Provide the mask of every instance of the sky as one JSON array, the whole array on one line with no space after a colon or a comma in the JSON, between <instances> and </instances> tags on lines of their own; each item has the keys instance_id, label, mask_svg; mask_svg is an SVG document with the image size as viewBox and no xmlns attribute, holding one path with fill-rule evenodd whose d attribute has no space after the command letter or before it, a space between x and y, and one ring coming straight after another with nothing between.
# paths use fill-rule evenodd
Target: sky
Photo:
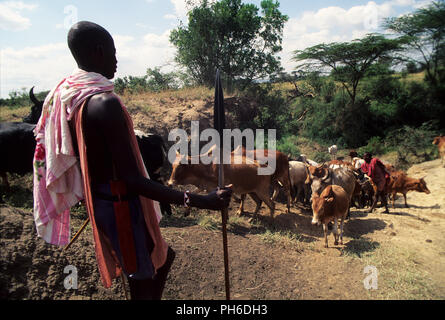
<instances>
[{"instance_id":1,"label":"sky","mask_svg":"<svg viewBox=\"0 0 445 320\"><path fill-rule=\"evenodd\" d=\"M169 42L169 33L182 23L187 24L187 6L185 0L129 0L125 1L97 0L38 0L4 1L0 0L0 98L7 98L10 92L35 87L36 92L50 90L75 69L76 65L67 46L66 39L69 28L76 22L84 20L91 21L101 25L113 35L117 51L118 67L117 77L145 75L147 68L161 67L166 72L177 68L174 62L175 49ZM324 0L278 0L280 4L280 11L290 17L283 31L283 50L280 54L282 65L288 73L294 70L297 64L291 59L293 51L303 49L318 44L357 39L373 32L383 32L381 25L384 18L395 17L412 12L418 8L429 4L433 0L344 0L340 1ZM252 3L260 7L260 0L243 0L243 3Z\"/></svg>"}]
</instances>

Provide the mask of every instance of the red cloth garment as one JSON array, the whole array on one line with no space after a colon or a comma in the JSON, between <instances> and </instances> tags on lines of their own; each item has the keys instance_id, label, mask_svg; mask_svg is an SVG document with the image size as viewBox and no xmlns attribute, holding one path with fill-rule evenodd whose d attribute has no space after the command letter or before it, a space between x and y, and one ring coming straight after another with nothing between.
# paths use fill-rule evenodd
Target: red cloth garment
<instances>
[{"instance_id":1,"label":"red cloth garment","mask_svg":"<svg viewBox=\"0 0 445 320\"><path fill-rule=\"evenodd\" d=\"M377 158L373 158L370 162L371 163L366 163L362 164L361 168L362 172L368 175L376 185L379 192L380 191L384 191L386 187L389 176L383 168L385 167L383 163L378 159Z\"/></svg>"},{"instance_id":2,"label":"red cloth garment","mask_svg":"<svg viewBox=\"0 0 445 320\"><path fill-rule=\"evenodd\" d=\"M111 287L112 283L112 279L119 277L122 273L122 269L114 251L106 236L98 229L95 220L94 209L91 186L91 181L88 168L87 157L87 150L82 129L83 125L82 113L86 104L85 101L75 114L73 118L75 122L76 133L79 150L80 161L84 187L85 199L87 209L91 223L95 245L96 258L102 282L105 288ZM140 196L140 200L144 218L147 229L153 241L154 247L151 255L151 259L156 273L166 262L168 246L161 234L159 224L158 203L150 199ZM142 175L149 178L143 162L134 132L132 120L126 109L121 102L122 108L127 125L134 155L137 161L138 168Z\"/></svg>"}]
</instances>

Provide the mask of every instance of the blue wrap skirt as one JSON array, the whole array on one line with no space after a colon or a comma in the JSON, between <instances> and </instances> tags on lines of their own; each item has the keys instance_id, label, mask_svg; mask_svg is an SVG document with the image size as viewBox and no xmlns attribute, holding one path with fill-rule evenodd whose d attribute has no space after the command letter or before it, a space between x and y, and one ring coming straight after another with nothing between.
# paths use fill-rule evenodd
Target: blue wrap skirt
<instances>
[{"instance_id":1,"label":"blue wrap skirt","mask_svg":"<svg viewBox=\"0 0 445 320\"><path fill-rule=\"evenodd\" d=\"M135 280L150 279L154 277L154 268L150 256L153 247L153 243L148 232L138 196L131 196L128 200L130 211L134 243L137 261L137 272L130 274L124 271L126 276ZM92 191L95 217L96 225L108 238L120 262L121 266L123 266L122 256L117 232L114 205L113 201L100 195L112 196L111 189L109 184L100 184L93 186Z\"/></svg>"}]
</instances>

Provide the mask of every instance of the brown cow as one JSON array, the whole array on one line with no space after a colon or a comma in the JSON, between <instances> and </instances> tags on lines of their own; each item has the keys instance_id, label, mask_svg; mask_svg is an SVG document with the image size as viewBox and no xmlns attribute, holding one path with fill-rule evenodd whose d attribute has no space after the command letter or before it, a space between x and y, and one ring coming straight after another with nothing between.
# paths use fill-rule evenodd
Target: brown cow
<instances>
[{"instance_id":1,"label":"brown cow","mask_svg":"<svg viewBox=\"0 0 445 320\"><path fill-rule=\"evenodd\" d=\"M321 194L325 187L329 185L339 185L345 190L349 197L351 202L353 195L356 188L356 178L352 170L342 167L336 169L328 168L322 165L315 167L310 165L308 168L309 173L306 182L307 184L311 184L312 196L316 193ZM348 219L349 217L349 211L348 213Z\"/></svg>"},{"instance_id":2,"label":"brown cow","mask_svg":"<svg viewBox=\"0 0 445 320\"><path fill-rule=\"evenodd\" d=\"M439 152L441 160L442 166L445 167L445 136L439 136L434 138L433 143L435 145L437 145Z\"/></svg>"},{"instance_id":3,"label":"brown cow","mask_svg":"<svg viewBox=\"0 0 445 320\"><path fill-rule=\"evenodd\" d=\"M245 195L249 194L256 203L255 216L261 207L262 200L269 207L271 216L273 219L275 206L273 201L269 195L269 190L271 182L271 175L258 175L258 169L260 166L257 162L253 162L248 159L243 159L242 164L236 164L232 155L232 164L224 164L224 181L225 185L233 184L233 192L241 196L241 203L238 213L240 216L243 212ZM218 174L219 164L191 164L191 156L182 156L178 153L174 163L172 173L168 183L169 186L176 185L185 185L190 184L204 190L208 190L215 189L218 185ZM187 164L180 163L186 157Z\"/></svg>"},{"instance_id":4,"label":"brown cow","mask_svg":"<svg viewBox=\"0 0 445 320\"><path fill-rule=\"evenodd\" d=\"M427 194L431 194L429 190L424 179L425 178L417 179L408 177L406 173L402 171L397 171L391 173L390 181L387 187L387 193L392 195L392 200L393 208L395 208L395 197L397 193L402 193L404 197L405 205L406 208L409 208L406 196L407 192L412 191L423 192Z\"/></svg>"},{"instance_id":5,"label":"brown cow","mask_svg":"<svg viewBox=\"0 0 445 320\"><path fill-rule=\"evenodd\" d=\"M275 201L278 195L279 189L279 184L283 187L287 198L287 207L288 213L290 213L291 195L291 185L289 175L289 161L287 156L279 151L273 151L275 154L276 168L275 172L271 175L271 183L273 184L274 190L272 197L272 200ZM262 164L267 161L269 157L274 156L269 154L272 150L264 150L260 149L252 150L247 150L242 146L242 155L260 162ZM237 153L238 148L232 152L232 156Z\"/></svg>"},{"instance_id":6,"label":"brown cow","mask_svg":"<svg viewBox=\"0 0 445 320\"><path fill-rule=\"evenodd\" d=\"M333 232L335 241L334 244L338 245L338 240L340 237L340 245L343 245L343 226L348 210L350 201L350 197L343 188L337 185L328 185L319 196L316 192L312 197L312 203L313 215L312 224L323 225L325 245L326 249L328 246L327 234L328 230L327 226L329 222L334 221ZM338 234L338 219L340 219L340 234Z\"/></svg>"}]
</instances>

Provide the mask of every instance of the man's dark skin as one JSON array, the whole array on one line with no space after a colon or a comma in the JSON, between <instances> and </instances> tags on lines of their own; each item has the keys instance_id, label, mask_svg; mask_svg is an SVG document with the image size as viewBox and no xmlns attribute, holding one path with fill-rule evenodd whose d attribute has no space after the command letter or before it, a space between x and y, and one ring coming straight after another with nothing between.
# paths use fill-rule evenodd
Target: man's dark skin
<instances>
[{"instance_id":1,"label":"man's dark skin","mask_svg":"<svg viewBox=\"0 0 445 320\"><path fill-rule=\"evenodd\" d=\"M83 115L85 141L87 148L88 162L92 185L108 183L115 178L125 182L129 194L141 195L157 201L179 205L184 205L184 193L170 188L146 178L140 174L135 157L132 152L130 138L121 105L117 97L111 93L100 93L91 97L85 106ZM111 36L104 28L89 22L80 22L72 27L68 35L68 44L79 68L86 71L99 73L109 79L113 78L117 68L116 50ZM230 187L220 190L216 190L206 195L190 194L190 206L204 209L219 210L229 205L232 191ZM163 289L157 289L155 294L145 291L143 287L163 286L165 279L158 280L150 280L130 281L130 285L132 289L132 298L149 298L159 299ZM166 278L170 265L162 274ZM115 173L113 169L114 163Z\"/></svg>"}]
</instances>

